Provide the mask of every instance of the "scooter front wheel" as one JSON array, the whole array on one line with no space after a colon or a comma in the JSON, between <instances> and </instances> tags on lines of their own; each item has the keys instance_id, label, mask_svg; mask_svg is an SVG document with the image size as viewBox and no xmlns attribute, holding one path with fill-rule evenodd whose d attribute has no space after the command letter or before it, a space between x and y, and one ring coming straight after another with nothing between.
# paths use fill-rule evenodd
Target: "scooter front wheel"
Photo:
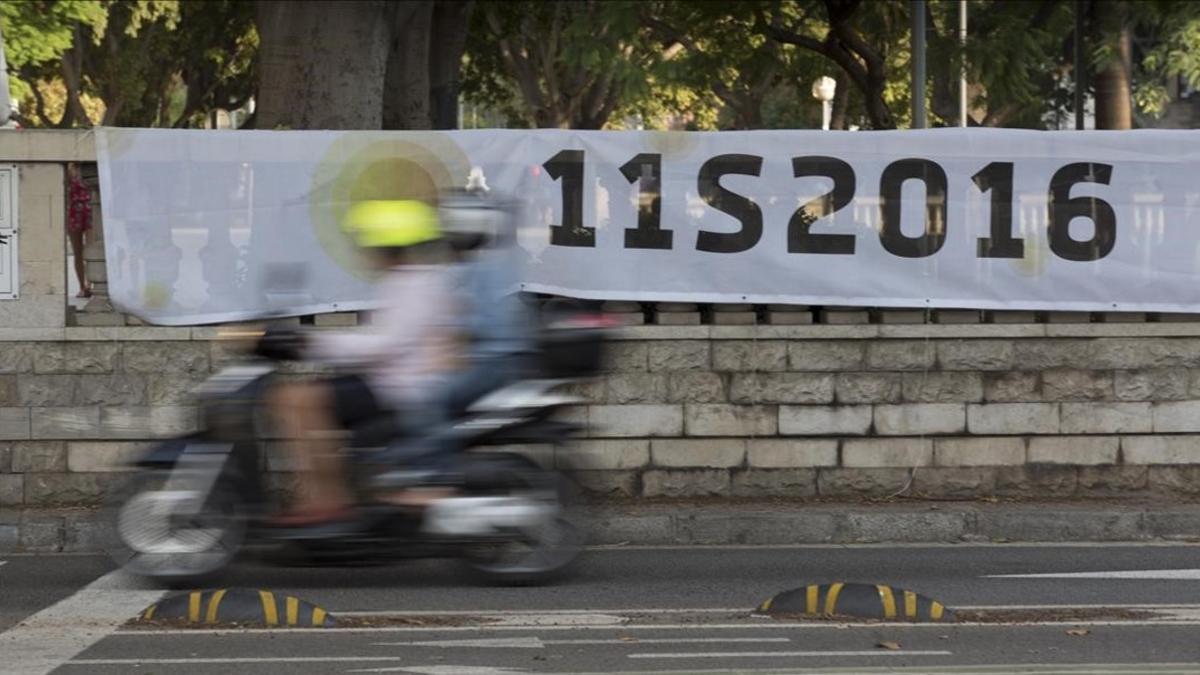
<instances>
[{"instance_id":1,"label":"scooter front wheel","mask_svg":"<svg viewBox=\"0 0 1200 675\"><path fill-rule=\"evenodd\" d=\"M167 485L168 471L152 471L134 475L129 486L112 506L109 553L123 569L169 587L193 585L220 572L237 556L246 537L246 522L240 500L225 482L219 480L205 493Z\"/></svg>"}]
</instances>

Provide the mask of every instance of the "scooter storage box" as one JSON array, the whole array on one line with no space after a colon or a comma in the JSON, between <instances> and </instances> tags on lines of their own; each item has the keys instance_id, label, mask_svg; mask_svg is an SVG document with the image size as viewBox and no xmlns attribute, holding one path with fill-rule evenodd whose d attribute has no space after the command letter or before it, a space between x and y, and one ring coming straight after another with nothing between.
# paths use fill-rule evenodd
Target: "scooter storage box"
<instances>
[{"instance_id":1,"label":"scooter storage box","mask_svg":"<svg viewBox=\"0 0 1200 675\"><path fill-rule=\"evenodd\" d=\"M603 361L603 349L605 342L605 331L594 328L563 328L543 331L540 340L542 365L547 377L554 379L566 379L593 376L600 372Z\"/></svg>"}]
</instances>

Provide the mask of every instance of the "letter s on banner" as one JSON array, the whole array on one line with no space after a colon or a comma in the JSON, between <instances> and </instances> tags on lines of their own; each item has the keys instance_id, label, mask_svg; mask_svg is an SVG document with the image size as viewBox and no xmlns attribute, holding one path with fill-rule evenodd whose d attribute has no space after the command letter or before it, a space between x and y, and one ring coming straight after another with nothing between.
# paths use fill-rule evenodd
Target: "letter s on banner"
<instances>
[{"instance_id":1,"label":"letter s on banner","mask_svg":"<svg viewBox=\"0 0 1200 675\"><path fill-rule=\"evenodd\" d=\"M763 230L763 218L761 210L754 201L720 186L719 181L722 176L731 174L760 176L763 160L761 156L738 154L722 154L707 160L700 169L697 182L699 195L709 205L741 221L742 229L734 233L723 233L699 231L696 248L701 251L724 253L739 253L753 248L760 240Z\"/></svg>"}]
</instances>

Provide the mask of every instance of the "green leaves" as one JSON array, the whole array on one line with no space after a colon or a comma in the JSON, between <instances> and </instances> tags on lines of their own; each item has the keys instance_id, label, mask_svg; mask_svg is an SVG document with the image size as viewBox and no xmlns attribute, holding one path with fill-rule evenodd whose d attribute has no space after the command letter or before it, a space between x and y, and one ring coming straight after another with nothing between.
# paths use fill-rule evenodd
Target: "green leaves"
<instances>
[{"instance_id":1,"label":"green leaves","mask_svg":"<svg viewBox=\"0 0 1200 675\"><path fill-rule=\"evenodd\" d=\"M655 44L640 21L642 8L647 4L622 0L580 0L561 2L489 2L479 4L469 36L462 89L471 101L502 109L526 125L550 127L602 128L620 105L648 94L661 58L661 47Z\"/></svg>"},{"instance_id":2,"label":"green leaves","mask_svg":"<svg viewBox=\"0 0 1200 675\"><path fill-rule=\"evenodd\" d=\"M253 24L253 3L230 0L183 2L176 0L33 0L26 2L0 2L0 11L15 96L26 103L21 109L36 111L35 123L65 126L101 123L146 126L168 126L200 120L201 113L245 100L252 93L257 36ZM102 99L104 119L87 117L80 100L86 97ZM66 90L66 102L49 100L42 91Z\"/></svg>"},{"instance_id":3,"label":"green leaves","mask_svg":"<svg viewBox=\"0 0 1200 675\"><path fill-rule=\"evenodd\" d=\"M809 93L812 82L823 75L840 78L839 110L847 123L868 127L906 126L910 102L910 3L905 0L741 0L737 2L666 0L479 0L471 16L461 90L468 103L485 107L493 120L517 126L596 128L629 125L696 129L814 127L820 122L820 105ZM27 116L48 126L101 123L92 100L103 99L104 123L149 126L198 125L210 110L240 106L255 89L258 42L253 3L246 0L0 0L0 12L13 90ZM971 84L971 106L975 124L1041 127L1070 108L1074 77L1072 70L1073 0L969 0L970 28L965 46L958 41L958 0L927 1L929 100L932 123L957 124L959 74L964 64ZM1090 70L1112 63L1114 34L1131 25L1135 44L1131 95L1139 112L1153 118L1166 112L1172 79L1200 89L1200 3L1193 0L1095 0L1086 28Z\"/></svg>"},{"instance_id":4,"label":"green leaves","mask_svg":"<svg viewBox=\"0 0 1200 675\"><path fill-rule=\"evenodd\" d=\"M32 95L32 79L47 68L54 68L63 55L74 43L77 30L98 42L107 24L107 8L102 0L79 0L72 2L56 2L49 0L28 0L21 2L0 2L0 27L3 31L6 59L10 69L10 83L13 95L20 100Z\"/></svg>"}]
</instances>

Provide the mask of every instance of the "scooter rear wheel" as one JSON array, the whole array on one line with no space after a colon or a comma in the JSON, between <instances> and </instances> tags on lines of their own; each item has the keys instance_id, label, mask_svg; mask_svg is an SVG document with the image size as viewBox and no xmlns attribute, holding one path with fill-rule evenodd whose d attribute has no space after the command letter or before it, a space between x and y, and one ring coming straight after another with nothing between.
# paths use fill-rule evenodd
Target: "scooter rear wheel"
<instances>
[{"instance_id":1,"label":"scooter rear wheel","mask_svg":"<svg viewBox=\"0 0 1200 675\"><path fill-rule=\"evenodd\" d=\"M547 516L532 526L505 529L501 538L493 543L471 547L467 555L467 562L474 572L486 582L495 585L535 585L548 583L564 576L581 553L585 542L584 532L575 524L572 511L575 501L570 483L560 474L543 468L526 458L518 455L501 455L494 458L501 483L508 486L504 491L505 496L528 502L530 506L544 510Z\"/></svg>"},{"instance_id":2,"label":"scooter rear wheel","mask_svg":"<svg viewBox=\"0 0 1200 675\"><path fill-rule=\"evenodd\" d=\"M468 560L473 570L489 584L517 586L546 584L563 577L581 551L583 540L578 528L566 518L559 516L551 519L534 531L524 530L514 533L503 543L481 548Z\"/></svg>"}]
</instances>

